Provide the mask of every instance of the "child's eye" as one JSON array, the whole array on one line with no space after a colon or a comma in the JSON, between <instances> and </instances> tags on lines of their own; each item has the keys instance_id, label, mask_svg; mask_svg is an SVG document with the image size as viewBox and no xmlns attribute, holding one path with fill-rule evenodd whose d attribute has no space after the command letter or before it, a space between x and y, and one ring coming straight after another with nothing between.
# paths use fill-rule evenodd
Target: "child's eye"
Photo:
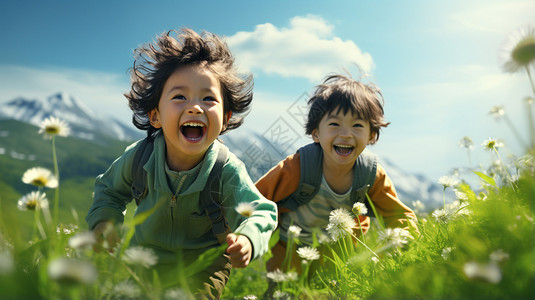
<instances>
[{"instance_id":1,"label":"child's eye","mask_svg":"<svg viewBox=\"0 0 535 300\"><path fill-rule=\"evenodd\" d=\"M210 96L206 97L202 100L205 101L216 101L218 100L214 97Z\"/></svg>"},{"instance_id":2,"label":"child's eye","mask_svg":"<svg viewBox=\"0 0 535 300\"><path fill-rule=\"evenodd\" d=\"M355 124L354 123L353 127L358 127L356 128L360 127L363 127L363 125L359 123Z\"/></svg>"},{"instance_id":3,"label":"child's eye","mask_svg":"<svg viewBox=\"0 0 535 300\"><path fill-rule=\"evenodd\" d=\"M331 126L338 126L339 124L335 122L332 122L327 125Z\"/></svg>"},{"instance_id":4,"label":"child's eye","mask_svg":"<svg viewBox=\"0 0 535 300\"><path fill-rule=\"evenodd\" d=\"M174 100L186 100L186 97L182 95L177 95L172 98Z\"/></svg>"}]
</instances>

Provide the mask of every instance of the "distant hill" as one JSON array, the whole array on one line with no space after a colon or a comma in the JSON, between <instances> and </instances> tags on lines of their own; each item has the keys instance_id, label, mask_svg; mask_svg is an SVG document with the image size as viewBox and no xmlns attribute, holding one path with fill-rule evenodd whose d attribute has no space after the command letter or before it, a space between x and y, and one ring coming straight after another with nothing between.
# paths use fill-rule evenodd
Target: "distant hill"
<instances>
[{"instance_id":1,"label":"distant hill","mask_svg":"<svg viewBox=\"0 0 535 300\"><path fill-rule=\"evenodd\" d=\"M125 141L137 139L143 136L141 132L137 130L131 125L127 125L116 119L112 116L99 116L85 106L73 96L62 92L59 92L48 97L44 100L38 99L28 99L21 97L12 100L4 104L0 105L0 119L14 119L38 126L43 120L51 116L57 117L69 123L73 136L94 141L97 135L105 135L117 139Z\"/></svg>"}]
</instances>

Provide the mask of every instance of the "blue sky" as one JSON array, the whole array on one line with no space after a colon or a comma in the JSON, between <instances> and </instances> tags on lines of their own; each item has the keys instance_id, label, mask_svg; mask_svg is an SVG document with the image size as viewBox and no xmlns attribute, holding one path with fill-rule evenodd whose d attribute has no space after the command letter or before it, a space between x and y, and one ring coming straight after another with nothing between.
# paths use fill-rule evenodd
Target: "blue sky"
<instances>
[{"instance_id":1,"label":"blue sky","mask_svg":"<svg viewBox=\"0 0 535 300\"><path fill-rule=\"evenodd\" d=\"M510 33L534 20L535 1L498 0L476 1L469 0L437 1L153 1L8 1L0 2L0 104L16 97L44 98L58 91L66 91L100 114L114 116L129 123L130 114L122 94L129 89L128 69L133 63L132 51L139 45L153 40L156 35L168 30L186 27L199 31L206 30L225 37L242 70L253 72L255 83L255 101L244 126L230 134L247 134L251 129L263 134L280 121L303 136L294 146L309 142L294 111L327 73L349 71L355 77L359 77L354 63L360 64L382 90L385 100L385 117L392 124L382 131L380 141L371 148L406 171L424 174L434 180L449 173L453 167L468 166L467 152L456 145L464 135L473 138L472 164L488 165L491 156L478 146L489 137L502 139L507 147L502 150L504 158L511 154L521 155L523 148L504 121L496 121L488 113L493 105L503 105L507 114L523 137L527 139L526 115L522 99L531 94L526 75L504 73L501 69L500 53Z\"/></svg>"}]
</instances>

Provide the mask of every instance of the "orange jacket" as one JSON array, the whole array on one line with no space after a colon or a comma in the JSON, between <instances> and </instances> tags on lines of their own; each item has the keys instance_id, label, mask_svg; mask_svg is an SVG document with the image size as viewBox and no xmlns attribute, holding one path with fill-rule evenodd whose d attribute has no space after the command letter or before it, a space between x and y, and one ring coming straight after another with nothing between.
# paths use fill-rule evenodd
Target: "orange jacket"
<instances>
[{"instance_id":1,"label":"orange jacket","mask_svg":"<svg viewBox=\"0 0 535 300\"><path fill-rule=\"evenodd\" d=\"M368 194L373 203L378 214L382 216L386 227L398 227L418 232L417 228L415 224L416 217L413 211L399 200L392 182L381 165L378 164L375 182L369 189ZM298 152L289 156L274 167L255 183L259 191L268 199L277 202L287 197L298 189L300 177L300 154ZM368 230L370 225L370 221L369 217L360 215L359 219L364 232ZM288 212L288 209L279 207L279 213ZM360 229L356 228L355 234L360 234Z\"/></svg>"}]
</instances>

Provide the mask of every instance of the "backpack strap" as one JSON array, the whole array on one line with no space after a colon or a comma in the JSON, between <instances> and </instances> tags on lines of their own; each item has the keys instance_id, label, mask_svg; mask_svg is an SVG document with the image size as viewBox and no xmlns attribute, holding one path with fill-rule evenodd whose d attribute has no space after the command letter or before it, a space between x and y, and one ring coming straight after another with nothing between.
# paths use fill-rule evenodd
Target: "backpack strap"
<instances>
[{"instance_id":1,"label":"backpack strap","mask_svg":"<svg viewBox=\"0 0 535 300\"><path fill-rule=\"evenodd\" d=\"M294 193L278 202L278 206L287 208L293 211L298 207L307 203L318 193L321 184L322 170L323 152L319 143L312 143L301 147L298 151L300 154L300 179L298 188Z\"/></svg>"},{"instance_id":2,"label":"backpack strap","mask_svg":"<svg viewBox=\"0 0 535 300\"><path fill-rule=\"evenodd\" d=\"M361 202L365 204L368 210L367 216L374 217L373 211L370 205L366 195L370 187L374 184L376 176L377 168L377 156L373 153L367 149L365 149L359 156L356 161L356 164L354 178L352 189L350 197L352 203Z\"/></svg>"},{"instance_id":3,"label":"backpack strap","mask_svg":"<svg viewBox=\"0 0 535 300\"><path fill-rule=\"evenodd\" d=\"M153 151L154 145L152 138L147 137L141 141L139 146L136 151L132 165L132 178L133 180L131 188L132 196L138 206L146 195L148 190L147 187L147 172L142 168L148 160L150 156Z\"/></svg>"},{"instance_id":4,"label":"backpack strap","mask_svg":"<svg viewBox=\"0 0 535 300\"><path fill-rule=\"evenodd\" d=\"M210 173L204 188L200 193L199 200L207 215L210 219L212 223L212 232L217 237L218 241L222 244L226 243L226 237L230 230L226 219L224 216L224 211L221 203L219 186L220 187L221 178L223 167L228 159L228 147L220 147L218 152L216 161Z\"/></svg>"}]
</instances>

